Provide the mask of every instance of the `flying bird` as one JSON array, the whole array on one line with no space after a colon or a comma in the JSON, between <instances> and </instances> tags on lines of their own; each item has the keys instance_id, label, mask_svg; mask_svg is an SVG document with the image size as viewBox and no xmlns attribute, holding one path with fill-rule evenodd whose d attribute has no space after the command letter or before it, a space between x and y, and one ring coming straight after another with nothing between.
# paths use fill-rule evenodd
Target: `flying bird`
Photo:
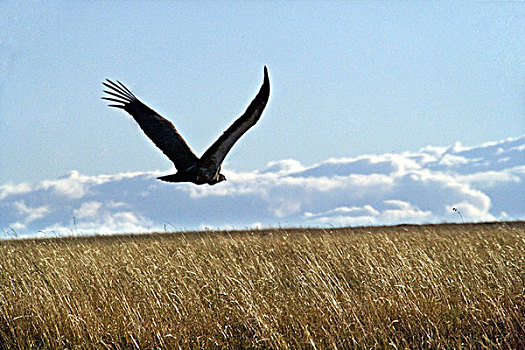
<instances>
[{"instance_id":1,"label":"flying bird","mask_svg":"<svg viewBox=\"0 0 525 350\"><path fill-rule=\"evenodd\" d=\"M116 83L108 79L102 83L108 90L103 91L109 95L101 98L115 103L108 106L123 109L133 117L143 131L153 142L174 164L178 172L174 174L158 177L159 180L170 182L191 182L198 185L205 184L214 185L227 179L220 171L222 163L228 153L241 136L253 126L259 120L268 101L270 92L270 86L267 68L265 65L263 83L259 91L244 113L206 150L202 157L198 158L171 122L161 116L143 103L125 86L118 79Z\"/></svg>"}]
</instances>

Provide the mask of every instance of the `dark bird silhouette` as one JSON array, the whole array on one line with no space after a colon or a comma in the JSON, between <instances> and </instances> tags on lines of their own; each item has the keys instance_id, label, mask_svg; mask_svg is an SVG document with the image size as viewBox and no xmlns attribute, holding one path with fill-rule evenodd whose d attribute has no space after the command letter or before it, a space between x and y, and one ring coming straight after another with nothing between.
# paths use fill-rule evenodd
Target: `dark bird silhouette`
<instances>
[{"instance_id":1,"label":"dark bird silhouette","mask_svg":"<svg viewBox=\"0 0 525 350\"><path fill-rule=\"evenodd\" d=\"M161 116L143 103L127 88L117 80L116 83L108 79L102 84L109 89L103 91L111 96L101 98L118 104L109 104L109 106L123 109L132 116L144 132L154 143L174 164L177 172L173 174L160 177L158 179L169 182L191 182L198 185L205 184L213 185L226 180L225 176L220 173L222 163L226 156L238 139L258 121L269 99L270 89L267 67L264 66L264 81L258 93L243 115L238 118L205 152L201 158L197 157L171 122Z\"/></svg>"}]
</instances>

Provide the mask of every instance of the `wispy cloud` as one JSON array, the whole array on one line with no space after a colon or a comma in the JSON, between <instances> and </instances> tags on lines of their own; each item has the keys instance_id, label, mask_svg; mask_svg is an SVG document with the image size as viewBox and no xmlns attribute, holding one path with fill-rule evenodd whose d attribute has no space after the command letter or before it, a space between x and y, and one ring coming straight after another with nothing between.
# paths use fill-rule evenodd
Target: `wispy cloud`
<instances>
[{"instance_id":1,"label":"wispy cloud","mask_svg":"<svg viewBox=\"0 0 525 350\"><path fill-rule=\"evenodd\" d=\"M57 234L132 232L140 232L169 229L230 228L285 226L331 226L461 221L451 208L458 208L466 221L525 219L525 203L520 193L525 193L525 136L518 138L488 143L475 147L464 147L457 143L449 147L426 147L417 152L404 152L399 154L365 155L354 158L333 159L311 166L305 166L295 160L285 160L269 163L265 169L249 172L224 171L229 181L216 186L196 186L192 184L167 184L156 180L159 172L140 172L111 175L87 176L74 171L63 177L38 183L8 183L0 185L0 226L6 234L12 228L20 234L33 234L39 231Z\"/></svg>"}]
</instances>

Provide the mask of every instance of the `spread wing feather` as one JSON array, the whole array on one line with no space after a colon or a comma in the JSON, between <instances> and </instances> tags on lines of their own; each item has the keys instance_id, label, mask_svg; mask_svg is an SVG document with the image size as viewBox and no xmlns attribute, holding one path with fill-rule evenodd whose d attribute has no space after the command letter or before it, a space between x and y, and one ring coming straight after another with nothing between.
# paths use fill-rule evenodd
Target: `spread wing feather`
<instances>
[{"instance_id":1,"label":"spread wing feather","mask_svg":"<svg viewBox=\"0 0 525 350\"><path fill-rule=\"evenodd\" d=\"M116 83L108 79L102 84L109 89L103 91L111 97L103 97L101 98L116 103L108 105L110 106L122 109L129 113L139 125L144 132L154 143L174 164L179 171L184 170L193 165L199 160L171 122L161 116L136 98L130 90L118 81Z\"/></svg>"},{"instance_id":2,"label":"spread wing feather","mask_svg":"<svg viewBox=\"0 0 525 350\"><path fill-rule=\"evenodd\" d=\"M227 154L240 137L258 121L263 112L269 98L270 90L270 86L267 68L265 65L264 70L264 81L259 91L254 99L250 104L244 114L237 119L206 151L201 158L201 164L202 164L208 167L217 169L222 163Z\"/></svg>"}]
</instances>

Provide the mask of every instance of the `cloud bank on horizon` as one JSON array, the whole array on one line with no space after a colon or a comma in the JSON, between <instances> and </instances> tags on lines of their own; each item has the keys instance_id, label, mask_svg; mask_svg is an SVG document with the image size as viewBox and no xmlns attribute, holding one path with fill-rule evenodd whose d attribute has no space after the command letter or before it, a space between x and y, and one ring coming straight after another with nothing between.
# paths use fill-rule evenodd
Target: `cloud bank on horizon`
<instances>
[{"instance_id":1,"label":"cloud bank on horizon","mask_svg":"<svg viewBox=\"0 0 525 350\"><path fill-rule=\"evenodd\" d=\"M399 154L365 155L355 158L330 159L312 166L305 166L292 159L271 162L264 170L248 172L223 171L229 180L215 186L196 186L192 184L168 184L155 179L164 172L158 171L89 176L73 171L61 178L33 183L5 183L0 185L0 227L2 236L45 236L79 234L99 234L204 229L241 229L251 227L264 227L311 226L318 227L420 223L461 222L462 218L452 209L457 207L466 222L525 219L525 135L496 142L490 142L474 147L463 147L459 142L447 148L428 146L416 152L404 152Z\"/></svg>"}]
</instances>

